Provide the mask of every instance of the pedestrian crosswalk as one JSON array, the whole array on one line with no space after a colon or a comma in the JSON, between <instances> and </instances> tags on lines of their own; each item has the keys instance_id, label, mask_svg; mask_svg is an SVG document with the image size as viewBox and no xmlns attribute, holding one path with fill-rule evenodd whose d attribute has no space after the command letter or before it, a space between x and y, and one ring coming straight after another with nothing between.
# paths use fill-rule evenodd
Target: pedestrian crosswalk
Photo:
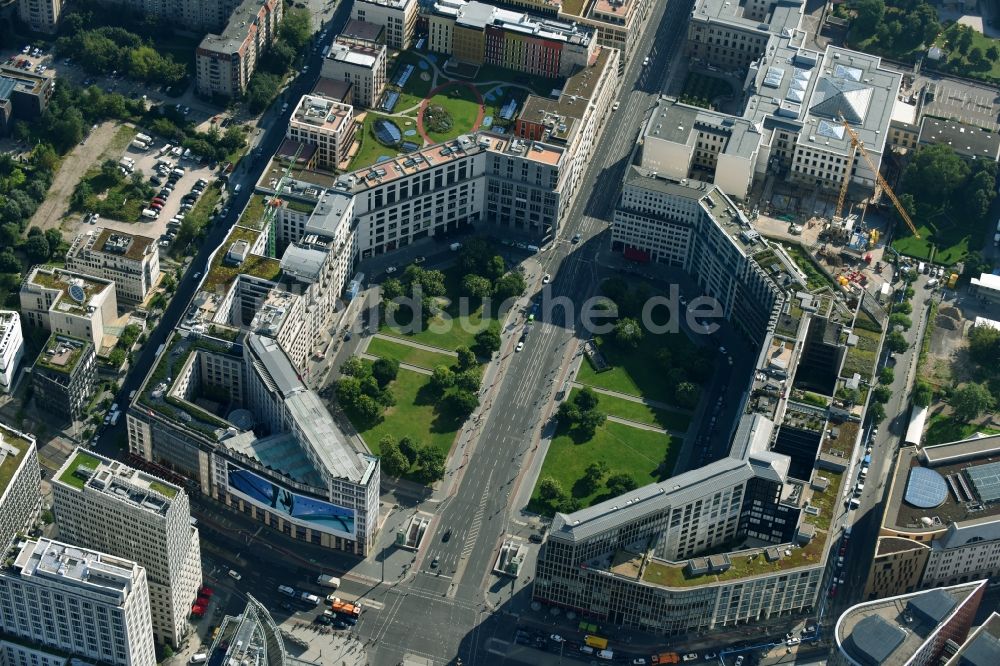
<instances>
[{"instance_id":1,"label":"pedestrian crosswalk","mask_svg":"<svg viewBox=\"0 0 1000 666\"><path fill-rule=\"evenodd\" d=\"M465 543L461 555L461 559L465 559L471 554L476 542L481 527L482 521L489 495L490 482L488 480L485 487L468 533L465 537Z\"/></svg>"}]
</instances>

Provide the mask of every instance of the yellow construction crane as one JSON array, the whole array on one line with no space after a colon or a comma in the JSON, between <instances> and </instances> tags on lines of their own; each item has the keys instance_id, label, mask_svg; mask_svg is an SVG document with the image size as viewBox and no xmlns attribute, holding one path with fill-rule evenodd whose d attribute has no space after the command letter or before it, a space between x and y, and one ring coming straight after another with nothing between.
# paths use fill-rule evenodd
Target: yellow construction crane
<instances>
[{"instance_id":1,"label":"yellow construction crane","mask_svg":"<svg viewBox=\"0 0 1000 666\"><path fill-rule=\"evenodd\" d=\"M877 184L886 192L897 210L906 223L915 238L919 240L920 236L912 220L891 188L881 175L879 169L873 162L865 149L863 142L843 116L839 114L839 119L851 138L851 149L845 169L844 179L839 194L835 217L839 218L843 209L851 171L856 152L860 152L869 167L875 175Z\"/></svg>"}]
</instances>

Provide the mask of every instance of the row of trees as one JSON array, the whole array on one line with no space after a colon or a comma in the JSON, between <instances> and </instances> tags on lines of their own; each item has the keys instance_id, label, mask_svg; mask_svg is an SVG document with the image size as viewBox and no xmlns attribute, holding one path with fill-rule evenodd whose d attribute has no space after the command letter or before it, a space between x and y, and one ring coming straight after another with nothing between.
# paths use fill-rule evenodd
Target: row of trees
<instances>
[{"instance_id":1,"label":"row of trees","mask_svg":"<svg viewBox=\"0 0 1000 666\"><path fill-rule=\"evenodd\" d=\"M900 189L903 193L900 198L908 213L916 219L932 219L943 213L961 211L961 215L955 215L954 223L966 225L971 233L975 233L976 224L985 217L996 194L997 163L990 160L977 160L971 163L961 157L948 144L931 144L918 149L904 171Z\"/></svg>"},{"instance_id":2,"label":"row of trees","mask_svg":"<svg viewBox=\"0 0 1000 666\"><path fill-rule=\"evenodd\" d=\"M517 271L508 272L503 257L495 253L494 247L488 240L481 238L472 238L465 243L459 252L457 263L459 270L463 275L461 286L463 295L472 298L484 299L490 297L497 303L501 303L505 300L519 296L525 291L527 285L522 275Z\"/></svg>"},{"instance_id":3,"label":"row of trees","mask_svg":"<svg viewBox=\"0 0 1000 666\"><path fill-rule=\"evenodd\" d=\"M883 0L856 0L847 7L855 13L851 28L850 41L853 44L870 40L869 48L873 47L881 53L898 55L907 53L923 45L932 43L941 29L935 8L923 0L891 0L888 4Z\"/></svg>"},{"instance_id":4,"label":"row of trees","mask_svg":"<svg viewBox=\"0 0 1000 666\"><path fill-rule=\"evenodd\" d=\"M551 510L567 513L579 510L582 506L578 497L585 497L594 493L603 485L607 492L607 498L617 497L637 488L638 484L633 476L625 472L613 473L607 461L602 460L591 463L586 469L585 474L569 493L558 480L551 476L543 477L539 483L538 496Z\"/></svg>"},{"instance_id":5,"label":"row of trees","mask_svg":"<svg viewBox=\"0 0 1000 666\"><path fill-rule=\"evenodd\" d=\"M397 442L392 437L387 435L379 441L382 472L391 477L398 477L409 474L417 481L426 484L430 484L443 478L445 470L446 455L432 446L422 445L408 437L404 437Z\"/></svg>"},{"instance_id":6,"label":"row of trees","mask_svg":"<svg viewBox=\"0 0 1000 666\"><path fill-rule=\"evenodd\" d=\"M73 58L87 73L104 75L116 71L131 78L149 83L174 85L183 81L187 74L185 65L174 60L169 54L165 55L158 52L151 42L124 28L105 26L91 29L80 28L70 34L60 37L55 44L55 54L61 58Z\"/></svg>"},{"instance_id":7,"label":"row of trees","mask_svg":"<svg viewBox=\"0 0 1000 666\"><path fill-rule=\"evenodd\" d=\"M261 60L261 65L252 76L248 84L246 99L247 106L253 113L259 113L270 105L281 88L286 73L291 69L300 65L308 49L312 33L309 12L304 9L290 9L285 11L279 30L278 38Z\"/></svg>"},{"instance_id":8,"label":"row of trees","mask_svg":"<svg viewBox=\"0 0 1000 666\"><path fill-rule=\"evenodd\" d=\"M597 428L605 423L607 415L598 409L599 399L596 393L588 387L584 387L575 394L572 400L561 403L557 412L557 417L561 426L567 430L572 438L578 442L586 442L593 438Z\"/></svg>"},{"instance_id":9,"label":"row of trees","mask_svg":"<svg viewBox=\"0 0 1000 666\"><path fill-rule=\"evenodd\" d=\"M440 365L435 367L428 385L435 398L436 409L441 413L450 415L456 421L464 421L479 405L478 393L481 381L481 371L475 354L467 347L459 347L456 351L458 360L452 366Z\"/></svg>"}]
</instances>

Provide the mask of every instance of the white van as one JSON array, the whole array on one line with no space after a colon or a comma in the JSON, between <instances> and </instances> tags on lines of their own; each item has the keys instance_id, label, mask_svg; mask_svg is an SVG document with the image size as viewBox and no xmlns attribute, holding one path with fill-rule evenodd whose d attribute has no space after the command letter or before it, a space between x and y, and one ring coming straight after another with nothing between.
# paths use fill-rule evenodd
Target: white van
<instances>
[{"instance_id":1,"label":"white van","mask_svg":"<svg viewBox=\"0 0 1000 666\"><path fill-rule=\"evenodd\" d=\"M926 288L928 289L932 289L936 287L939 283L939 280L936 278L931 278L926 284Z\"/></svg>"},{"instance_id":2,"label":"white van","mask_svg":"<svg viewBox=\"0 0 1000 666\"><path fill-rule=\"evenodd\" d=\"M208 657L207 653L196 653L190 658L189 663L192 664L201 664L207 662Z\"/></svg>"},{"instance_id":3,"label":"white van","mask_svg":"<svg viewBox=\"0 0 1000 666\"><path fill-rule=\"evenodd\" d=\"M156 211L148 208L141 211L142 216L149 219L156 219L158 215Z\"/></svg>"},{"instance_id":4,"label":"white van","mask_svg":"<svg viewBox=\"0 0 1000 666\"><path fill-rule=\"evenodd\" d=\"M922 274L926 272L926 264L923 262L919 262L918 265L918 273Z\"/></svg>"},{"instance_id":5,"label":"white van","mask_svg":"<svg viewBox=\"0 0 1000 666\"><path fill-rule=\"evenodd\" d=\"M236 184L233 189L233 193L234 195L238 195L241 189L241 184Z\"/></svg>"}]
</instances>

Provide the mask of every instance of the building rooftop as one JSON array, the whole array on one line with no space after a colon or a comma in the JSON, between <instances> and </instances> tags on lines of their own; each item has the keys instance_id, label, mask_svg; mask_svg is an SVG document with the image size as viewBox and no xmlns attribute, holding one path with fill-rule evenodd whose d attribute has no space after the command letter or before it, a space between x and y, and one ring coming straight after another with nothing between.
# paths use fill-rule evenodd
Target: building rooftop
<instances>
[{"instance_id":1,"label":"building rooftop","mask_svg":"<svg viewBox=\"0 0 1000 666\"><path fill-rule=\"evenodd\" d=\"M720 23L750 31L770 32L774 34L779 34L786 30L792 30L797 27L805 4L803 0L777 0L770 4L768 16L745 15L745 2L734 2L730 0L698 0L692 10L692 17L704 21Z\"/></svg>"},{"instance_id":2,"label":"building rooftop","mask_svg":"<svg viewBox=\"0 0 1000 666\"><path fill-rule=\"evenodd\" d=\"M903 534L933 532L946 533L934 544L953 545L955 540L971 538L975 535L985 538L1000 539L1000 462L1000 435L927 447L922 452L910 447L901 449L885 513L884 527Z\"/></svg>"},{"instance_id":3,"label":"building rooftop","mask_svg":"<svg viewBox=\"0 0 1000 666\"><path fill-rule=\"evenodd\" d=\"M257 601L253 596L247 595L247 606L240 616L225 616L220 624L210 648L207 663L211 666L217 666L235 664L252 664L256 666L285 666L291 664L304 663L286 654L281 631L270 615L266 607Z\"/></svg>"},{"instance_id":4,"label":"building rooftop","mask_svg":"<svg viewBox=\"0 0 1000 666\"><path fill-rule=\"evenodd\" d=\"M320 76L317 80L313 88L312 93L321 95L330 99L341 101L347 100L352 86L350 82L343 81ZM365 23L362 25L373 25L375 24Z\"/></svg>"},{"instance_id":5,"label":"building rooftop","mask_svg":"<svg viewBox=\"0 0 1000 666\"><path fill-rule=\"evenodd\" d=\"M483 30L487 25L501 28L505 30L552 41L583 45L588 45L595 35L592 29L573 23L554 20L498 7L473 0L468 2L464 0L439 0L434 5L434 13L454 17L456 24L468 28Z\"/></svg>"},{"instance_id":6,"label":"building rooftop","mask_svg":"<svg viewBox=\"0 0 1000 666\"><path fill-rule=\"evenodd\" d=\"M383 34L385 30L383 26L377 23L350 19L340 33L339 37L344 39L364 42L377 43L383 38Z\"/></svg>"},{"instance_id":7,"label":"building rooftop","mask_svg":"<svg viewBox=\"0 0 1000 666\"><path fill-rule=\"evenodd\" d=\"M44 346L35 363L36 367L52 370L68 374L72 374L77 365L84 356L88 348L92 347L91 343L68 335L52 334Z\"/></svg>"},{"instance_id":8,"label":"building rooftop","mask_svg":"<svg viewBox=\"0 0 1000 666\"><path fill-rule=\"evenodd\" d=\"M993 612L988 619L971 634L962 645L958 652L949 659L945 666L994 666L1000 663L1000 613Z\"/></svg>"},{"instance_id":9,"label":"building rooftop","mask_svg":"<svg viewBox=\"0 0 1000 666\"><path fill-rule=\"evenodd\" d=\"M930 641L934 639L941 629L966 602L979 603L971 597L988 582L983 580L858 604L846 610L836 624L835 637L840 650L856 663L866 666L904 666Z\"/></svg>"},{"instance_id":10,"label":"building rooftop","mask_svg":"<svg viewBox=\"0 0 1000 666\"><path fill-rule=\"evenodd\" d=\"M347 124L353 122L353 108L349 105L317 95L303 95L295 109L290 120L291 126L301 126L331 132L338 132Z\"/></svg>"},{"instance_id":11,"label":"building rooftop","mask_svg":"<svg viewBox=\"0 0 1000 666\"><path fill-rule=\"evenodd\" d=\"M669 97L662 97L659 101L656 109L650 118L643 133L646 138L654 137L672 143L691 145L697 140L699 130L726 137L722 153L750 159L757 153L762 137L756 127L747 120L726 114L689 105Z\"/></svg>"},{"instance_id":12,"label":"building rooftop","mask_svg":"<svg viewBox=\"0 0 1000 666\"><path fill-rule=\"evenodd\" d=\"M147 512L159 515L166 515L176 495L181 491L180 487L92 451L85 451L77 448L53 477L54 482L81 492L85 489L105 495L117 501Z\"/></svg>"},{"instance_id":13,"label":"building rooftop","mask_svg":"<svg viewBox=\"0 0 1000 666\"><path fill-rule=\"evenodd\" d=\"M20 467L28 452L34 444L34 438L0 423L0 498L3 497L14 475Z\"/></svg>"},{"instance_id":14,"label":"building rooftop","mask_svg":"<svg viewBox=\"0 0 1000 666\"><path fill-rule=\"evenodd\" d=\"M156 250L156 239L144 236L130 234L115 230L98 228L81 235L86 238L84 242L86 247L92 251L100 253L123 257L135 261L141 261L146 254Z\"/></svg>"},{"instance_id":15,"label":"building rooftop","mask_svg":"<svg viewBox=\"0 0 1000 666\"><path fill-rule=\"evenodd\" d=\"M14 91L38 95L48 83L50 78L32 71L21 69L0 63L0 100L9 99Z\"/></svg>"},{"instance_id":16,"label":"building rooftop","mask_svg":"<svg viewBox=\"0 0 1000 666\"><path fill-rule=\"evenodd\" d=\"M91 299L109 289L114 289L114 282L63 269L43 266L36 266L31 271L26 279L25 284L55 290L60 292L53 300L52 309L61 312L79 315L87 315L95 306L91 305Z\"/></svg>"},{"instance_id":17,"label":"building rooftop","mask_svg":"<svg viewBox=\"0 0 1000 666\"><path fill-rule=\"evenodd\" d=\"M575 121L582 118L595 91L601 75L608 62L610 52L607 48L597 47L597 56L593 64L576 72L565 80L558 98L529 95L526 99L519 118L527 122L547 124L556 136L570 143L574 134ZM561 129L559 125L566 125Z\"/></svg>"},{"instance_id":18,"label":"building rooftop","mask_svg":"<svg viewBox=\"0 0 1000 666\"><path fill-rule=\"evenodd\" d=\"M944 120L925 116L920 124L919 143L926 144L945 144L949 146L959 154L966 157L987 159L993 161L1000 161L1000 134L981 128L952 121Z\"/></svg>"},{"instance_id":19,"label":"building rooftop","mask_svg":"<svg viewBox=\"0 0 1000 666\"><path fill-rule=\"evenodd\" d=\"M234 10L220 35L207 34L200 43L198 49L206 51L230 54L236 54L243 45L251 30L258 25L258 17L262 7L271 0L244 0L241 4Z\"/></svg>"},{"instance_id":20,"label":"building rooftop","mask_svg":"<svg viewBox=\"0 0 1000 666\"><path fill-rule=\"evenodd\" d=\"M106 603L122 605L130 594L141 569L136 563L125 559L43 538L24 541L13 565L22 577L55 580L68 587L84 590L90 595L101 598Z\"/></svg>"},{"instance_id":21,"label":"building rooftop","mask_svg":"<svg viewBox=\"0 0 1000 666\"><path fill-rule=\"evenodd\" d=\"M373 69L386 48L382 46L376 48L335 40L332 45L327 58L336 62L369 69Z\"/></svg>"}]
</instances>

